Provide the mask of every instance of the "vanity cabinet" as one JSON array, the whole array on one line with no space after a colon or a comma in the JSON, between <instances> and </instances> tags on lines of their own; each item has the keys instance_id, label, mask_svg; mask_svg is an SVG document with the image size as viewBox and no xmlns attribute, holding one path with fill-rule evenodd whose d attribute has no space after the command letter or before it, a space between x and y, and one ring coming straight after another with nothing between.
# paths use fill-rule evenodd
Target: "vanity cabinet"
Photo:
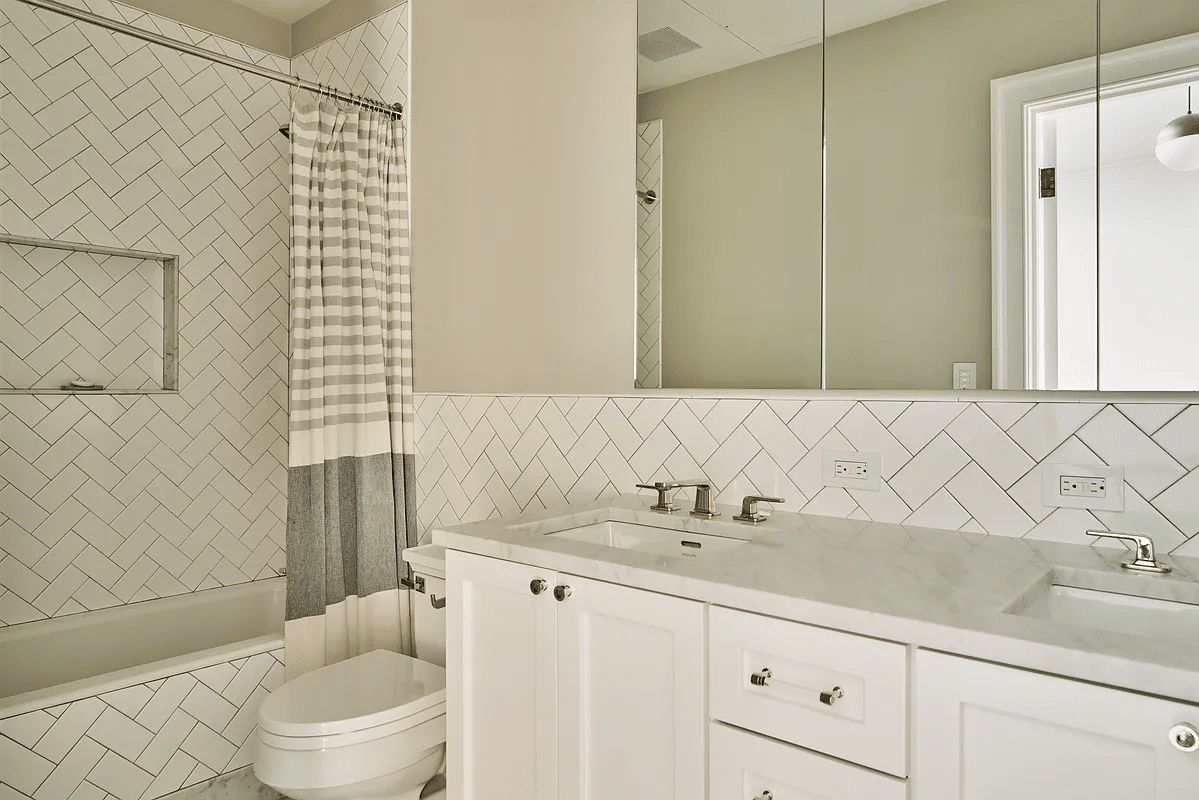
<instances>
[{"instance_id":1,"label":"vanity cabinet","mask_svg":"<svg viewBox=\"0 0 1199 800\"><path fill-rule=\"evenodd\" d=\"M716 800L907 800L907 785L904 781L742 730L713 721L710 730L710 799Z\"/></svg>"},{"instance_id":2,"label":"vanity cabinet","mask_svg":"<svg viewBox=\"0 0 1199 800\"><path fill-rule=\"evenodd\" d=\"M1194 800L1199 797L1199 752L1184 752L1174 740L1181 735L1183 746L1189 741L1182 724L1199 725L1199 707L998 665L922 650L915 656L913 800Z\"/></svg>"},{"instance_id":3,"label":"vanity cabinet","mask_svg":"<svg viewBox=\"0 0 1199 800\"><path fill-rule=\"evenodd\" d=\"M629 797L693 800L705 797L706 712L705 693L705 607L702 603L456 551L447 551L447 596L459 606L447 615L447 761L452 769L448 787L450 800L602 800Z\"/></svg>"}]
</instances>

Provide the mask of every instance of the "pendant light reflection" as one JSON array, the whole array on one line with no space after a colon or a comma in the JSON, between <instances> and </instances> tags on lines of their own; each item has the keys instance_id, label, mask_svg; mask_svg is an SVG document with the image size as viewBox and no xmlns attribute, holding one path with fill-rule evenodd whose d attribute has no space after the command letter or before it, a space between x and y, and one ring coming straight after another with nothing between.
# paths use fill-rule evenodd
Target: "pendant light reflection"
<instances>
[{"instance_id":1,"label":"pendant light reflection","mask_svg":"<svg viewBox=\"0 0 1199 800\"><path fill-rule=\"evenodd\" d=\"M1199 114L1192 113L1192 87L1188 87L1188 113L1175 119L1166 125L1158 135L1155 151L1158 159L1164 166L1177 171L1189 171L1199 169Z\"/></svg>"}]
</instances>

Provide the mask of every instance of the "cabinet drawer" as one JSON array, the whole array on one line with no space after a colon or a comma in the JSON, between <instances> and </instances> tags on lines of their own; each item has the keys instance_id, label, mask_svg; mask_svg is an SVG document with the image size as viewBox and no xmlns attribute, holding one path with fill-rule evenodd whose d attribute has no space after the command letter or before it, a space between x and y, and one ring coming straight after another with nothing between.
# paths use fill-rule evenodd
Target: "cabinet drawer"
<instances>
[{"instance_id":1,"label":"cabinet drawer","mask_svg":"<svg viewBox=\"0 0 1199 800\"><path fill-rule=\"evenodd\" d=\"M781 800L906 800L906 782L892 777L717 723L710 724L709 796L715 800L759 800L764 797Z\"/></svg>"},{"instance_id":2,"label":"cabinet drawer","mask_svg":"<svg viewBox=\"0 0 1199 800\"><path fill-rule=\"evenodd\" d=\"M901 777L907 776L907 659L905 646L715 606L710 609L710 717ZM763 683L753 677L769 670ZM831 696L839 686L841 696Z\"/></svg>"}]
</instances>

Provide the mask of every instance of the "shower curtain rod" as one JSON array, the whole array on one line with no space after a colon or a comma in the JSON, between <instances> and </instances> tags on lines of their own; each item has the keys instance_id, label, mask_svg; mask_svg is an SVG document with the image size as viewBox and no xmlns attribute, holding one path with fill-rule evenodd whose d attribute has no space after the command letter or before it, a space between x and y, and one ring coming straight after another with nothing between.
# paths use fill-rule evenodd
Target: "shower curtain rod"
<instances>
[{"instance_id":1,"label":"shower curtain rod","mask_svg":"<svg viewBox=\"0 0 1199 800\"><path fill-rule=\"evenodd\" d=\"M26 4L134 37L150 43L166 47L216 63L242 70L270 80L280 82L366 108L387 112L397 117L402 116L402 105L398 103L390 106L382 102L339 90L242 60L226 56L152 32L148 31L52 0L19 0Z\"/></svg>"}]
</instances>

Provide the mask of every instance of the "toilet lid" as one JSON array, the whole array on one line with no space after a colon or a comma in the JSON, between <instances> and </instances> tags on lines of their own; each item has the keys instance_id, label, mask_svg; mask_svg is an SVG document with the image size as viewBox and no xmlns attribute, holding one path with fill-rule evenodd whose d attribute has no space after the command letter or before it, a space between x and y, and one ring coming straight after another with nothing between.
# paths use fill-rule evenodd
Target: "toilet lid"
<instances>
[{"instance_id":1,"label":"toilet lid","mask_svg":"<svg viewBox=\"0 0 1199 800\"><path fill-rule=\"evenodd\" d=\"M318 736L362 730L409 717L445 701L445 671L442 667L385 650L376 650L305 674L271 692L259 708L259 726L265 731L282 736Z\"/></svg>"}]
</instances>

